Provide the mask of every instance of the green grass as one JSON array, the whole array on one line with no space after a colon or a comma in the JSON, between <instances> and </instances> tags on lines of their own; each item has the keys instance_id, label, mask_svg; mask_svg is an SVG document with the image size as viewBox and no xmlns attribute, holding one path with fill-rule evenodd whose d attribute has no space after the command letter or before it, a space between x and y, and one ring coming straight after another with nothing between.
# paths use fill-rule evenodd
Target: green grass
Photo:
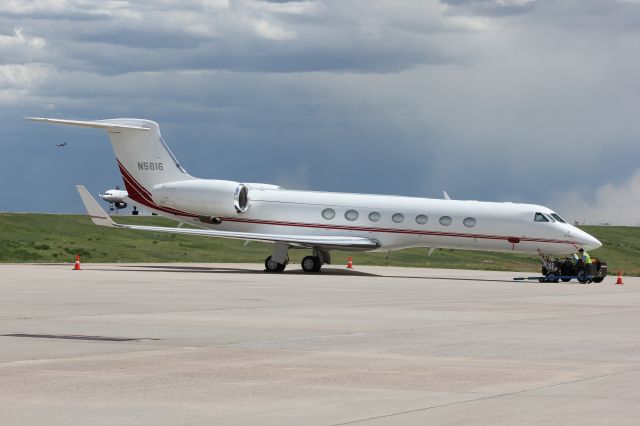
<instances>
[{"instance_id":1,"label":"green grass","mask_svg":"<svg viewBox=\"0 0 640 426\"><path fill-rule=\"evenodd\" d=\"M72 262L78 252L85 262L262 262L270 253L271 245L253 242L245 246L243 241L214 238L174 235L99 227L92 224L86 215L74 215L6 213L0 215L0 262ZM539 271L539 261L536 256L515 254L439 249L429 257L426 249L408 249L392 252L351 254L356 265L377 265L519 271ZM607 261L611 273L621 268L626 275L640 275L640 227L585 226L581 228L603 241L604 247L590 253ZM121 222L162 226L176 226L175 222L161 217L145 217L117 216L116 220ZM332 252L333 264L345 264L350 253ZM309 250L291 250L290 255L293 262L297 263L308 254Z\"/></svg>"}]
</instances>

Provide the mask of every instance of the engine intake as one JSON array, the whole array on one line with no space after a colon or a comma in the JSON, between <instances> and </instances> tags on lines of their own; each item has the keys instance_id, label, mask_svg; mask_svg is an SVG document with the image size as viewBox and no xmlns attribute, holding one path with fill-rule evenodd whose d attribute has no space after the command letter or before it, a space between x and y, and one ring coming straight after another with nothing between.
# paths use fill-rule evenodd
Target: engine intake
<instances>
[{"instance_id":1,"label":"engine intake","mask_svg":"<svg viewBox=\"0 0 640 426\"><path fill-rule=\"evenodd\" d=\"M234 198L234 206L238 214L243 213L247 210L249 206L248 193L248 187L240 183L236 188Z\"/></svg>"}]
</instances>

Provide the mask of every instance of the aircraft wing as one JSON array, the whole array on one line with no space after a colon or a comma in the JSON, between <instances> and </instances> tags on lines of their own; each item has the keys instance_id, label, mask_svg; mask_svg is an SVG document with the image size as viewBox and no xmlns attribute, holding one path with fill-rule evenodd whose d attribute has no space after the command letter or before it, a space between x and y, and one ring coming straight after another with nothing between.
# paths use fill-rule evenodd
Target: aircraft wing
<instances>
[{"instance_id":1,"label":"aircraft wing","mask_svg":"<svg viewBox=\"0 0 640 426\"><path fill-rule=\"evenodd\" d=\"M339 236L321 236L251 233L244 232L222 231L206 229L194 229L121 224L114 222L83 185L77 185L76 187L89 216L94 224L103 226L148 231L188 235L195 235L266 242L286 242L293 246L312 247L321 247L328 250L365 251L376 249L381 246L379 241L363 237Z\"/></svg>"}]
</instances>

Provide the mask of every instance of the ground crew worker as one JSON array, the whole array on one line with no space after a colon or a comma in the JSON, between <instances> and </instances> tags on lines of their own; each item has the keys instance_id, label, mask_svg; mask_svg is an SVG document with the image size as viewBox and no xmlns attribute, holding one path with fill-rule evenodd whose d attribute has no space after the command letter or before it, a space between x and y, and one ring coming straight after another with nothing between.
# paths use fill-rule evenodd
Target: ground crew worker
<instances>
[{"instance_id":1,"label":"ground crew worker","mask_svg":"<svg viewBox=\"0 0 640 426\"><path fill-rule=\"evenodd\" d=\"M592 269L592 261L590 255L582 248L580 248L579 251L580 259L583 261L584 265L584 269L587 275L589 275L593 272Z\"/></svg>"},{"instance_id":2,"label":"ground crew worker","mask_svg":"<svg viewBox=\"0 0 640 426\"><path fill-rule=\"evenodd\" d=\"M580 257L586 265L591 265L592 263L590 255L582 248L580 248L579 251Z\"/></svg>"}]
</instances>

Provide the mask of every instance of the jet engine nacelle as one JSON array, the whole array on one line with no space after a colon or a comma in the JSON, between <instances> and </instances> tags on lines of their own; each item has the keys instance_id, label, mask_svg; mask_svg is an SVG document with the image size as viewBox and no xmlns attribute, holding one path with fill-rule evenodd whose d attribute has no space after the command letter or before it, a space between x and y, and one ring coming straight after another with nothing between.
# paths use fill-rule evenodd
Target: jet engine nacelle
<instances>
[{"instance_id":1,"label":"jet engine nacelle","mask_svg":"<svg viewBox=\"0 0 640 426\"><path fill-rule=\"evenodd\" d=\"M152 196L154 202L160 206L188 212L203 216L219 217L224 216L234 216L246 212L249 207L249 191L247 186L237 182L221 180L186 180L160 184L153 187Z\"/></svg>"}]
</instances>

